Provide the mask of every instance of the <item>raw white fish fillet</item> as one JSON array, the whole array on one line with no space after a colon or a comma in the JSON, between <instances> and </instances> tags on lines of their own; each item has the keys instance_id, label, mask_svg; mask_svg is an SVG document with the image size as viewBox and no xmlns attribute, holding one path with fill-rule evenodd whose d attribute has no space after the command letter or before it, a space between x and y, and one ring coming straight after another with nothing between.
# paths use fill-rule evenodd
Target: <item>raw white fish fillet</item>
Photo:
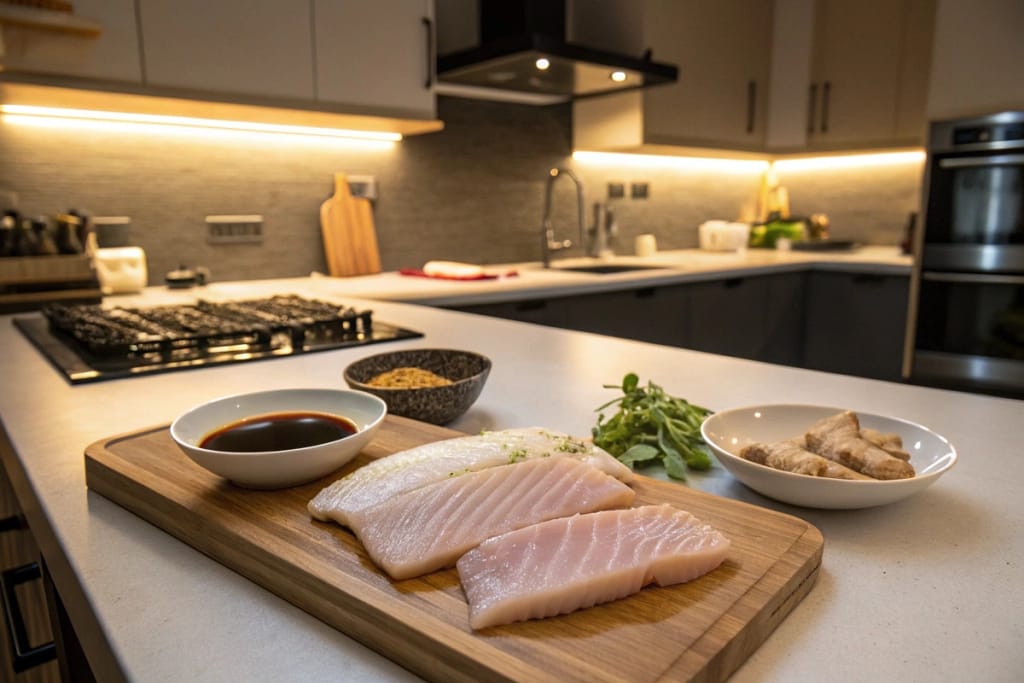
<instances>
[{"instance_id":1,"label":"raw white fish fillet","mask_svg":"<svg viewBox=\"0 0 1024 683\"><path fill-rule=\"evenodd\" d=\"M453 475L476 471L538 457L555 456L577 458L625 482L633 481L634 475L631 469L597 446L562 433L534 427L490 432L434 442L393 454L370 463L333 483L318 493L308 504L308 510L314 518L323 521L332 520L344 526L349 526L349 517L353 513L386 500L400 493L448 478Z\"/></svg>"},{"instance_id":2,"label":"raw white fish fillet","mask_svg":"<svg viewBox=\"0 0 1024 683\"><path fill-rule=\"evenodd\" d=\"M395 579L409 578L454 565L460 556L486 539L502 533L557 517L630 505L636 495L629 486L587 464L572 458L538 458L457 476L401 494L376 505L351 514L350 525L375 563Z\"/></svg>"},{"instance_id":3,"label":"raw white fish fillet","mask_svg":"<svg viewBox=\"0 0 1024 683\"><path fill-rule=\"evenodd\" d=\"M666 504L621 510L611 510L551 520L486 540L457 561L457 569L470 607L470 625L474 629L557 615L628 596L653 583L663 586L690 581L714 569L725 559L731 541L689 513Z\"/></svg>"}]
</instances>

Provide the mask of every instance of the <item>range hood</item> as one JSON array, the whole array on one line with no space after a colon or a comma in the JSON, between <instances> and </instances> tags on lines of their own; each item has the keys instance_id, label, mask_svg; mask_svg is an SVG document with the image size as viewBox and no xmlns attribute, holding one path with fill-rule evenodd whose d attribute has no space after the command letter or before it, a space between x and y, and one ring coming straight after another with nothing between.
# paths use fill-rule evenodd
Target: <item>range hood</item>
<instances>
[{"instance_id":1,"label":"range hood","mask_svg":"<svg viewBox=\"0 0 1024 683\"><path fill-rule=\"evenodd\" d=\"M639 50L633 55L604 46L595 46L594 30L576 40L580 26L594 26L600 13L600 2L577 0L480 0L476 2L450 0L438 2L439 50L437 76L439 85L492 89L561 101L647 87L677 81L678 70L674 65L652 61L650 53ZM476 32L470 46L445 53L445 45L461 41L446 40L444 30L461 20L463 27L475 19L477 25L468 27ZM605 5L629 11L637 7L637 3L613 4L609 1ZM572 12L587 12L574 20ZM457 20L443 13L460 13Z\"/></svg>"}]
</instances>

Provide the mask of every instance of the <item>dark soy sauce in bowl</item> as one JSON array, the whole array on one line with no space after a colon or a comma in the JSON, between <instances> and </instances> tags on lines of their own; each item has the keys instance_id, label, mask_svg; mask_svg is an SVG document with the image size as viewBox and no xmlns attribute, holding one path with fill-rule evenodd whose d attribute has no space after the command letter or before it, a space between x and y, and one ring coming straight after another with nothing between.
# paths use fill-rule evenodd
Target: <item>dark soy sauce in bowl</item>
<instances>
[{"instance_id":1,"label":"dark soy sauce in bowl","mask_svg":"<svg viewBox=\"0 0 1024 683\"><path fill-rule=\"evenodd\" d=\"M217 429L203 437L198 446L205 449L232 452L254 452L290 450L318 445L343 438L355 433L359 430L352 421L340 416L306 411L297 411L267 414L233 422Z\"/></svg>"}]
</instances>

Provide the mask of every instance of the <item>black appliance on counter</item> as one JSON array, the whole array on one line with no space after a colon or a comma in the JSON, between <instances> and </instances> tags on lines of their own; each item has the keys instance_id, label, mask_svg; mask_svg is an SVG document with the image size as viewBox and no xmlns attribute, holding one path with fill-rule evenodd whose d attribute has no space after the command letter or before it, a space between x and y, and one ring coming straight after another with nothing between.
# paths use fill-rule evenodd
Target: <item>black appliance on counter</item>
<instances>
[{"instance_id":1,"label":"black appliance on counter","mask_svg":"<svg viewBox=\"0 0 1024 683\"><path fill-rule=\"evenodd\" d=\"M166 305L149 308L103 307L96 305L47 305L38 314L14 318L14 324L72 384L286 356L405 339L423 337L422 333L373 320L371 310L360 311L328 302L290 295L229 302L198 301L187 305Z\"/></svg>"},{"instance_id":2,"label":"black appliance on counter","mask_svg":"<svg viewBox=\"0 0 1024 683\"><path fill-rule=\"evenodd\" d=\"M915 383L1024 398L1024 110L960 120L936 122L931 125L925 176L923 229L917 235L903 370L904 377Z\"/></svg>"}]
</instances>

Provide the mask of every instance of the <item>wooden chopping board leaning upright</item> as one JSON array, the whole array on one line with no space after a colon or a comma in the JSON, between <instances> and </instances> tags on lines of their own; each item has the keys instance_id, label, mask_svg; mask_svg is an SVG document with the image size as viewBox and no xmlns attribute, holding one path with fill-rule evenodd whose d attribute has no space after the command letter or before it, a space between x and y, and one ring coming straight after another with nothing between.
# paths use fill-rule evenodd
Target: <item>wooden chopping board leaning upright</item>
<instances>
[{"instance_id":1,"label":"wooden chopping board leaning upright","mask_svg":"<svg viewBox=\"0 0 1024 683\"><path fill-rule=\"evenodd\" d=\"M382 272L371 203L368 199L351 196L345 173L335 173L334 194L321 205L320 212L321 229L328 271L331 276L342 277L372 274Z\"/></svg>"}]
</instances>

